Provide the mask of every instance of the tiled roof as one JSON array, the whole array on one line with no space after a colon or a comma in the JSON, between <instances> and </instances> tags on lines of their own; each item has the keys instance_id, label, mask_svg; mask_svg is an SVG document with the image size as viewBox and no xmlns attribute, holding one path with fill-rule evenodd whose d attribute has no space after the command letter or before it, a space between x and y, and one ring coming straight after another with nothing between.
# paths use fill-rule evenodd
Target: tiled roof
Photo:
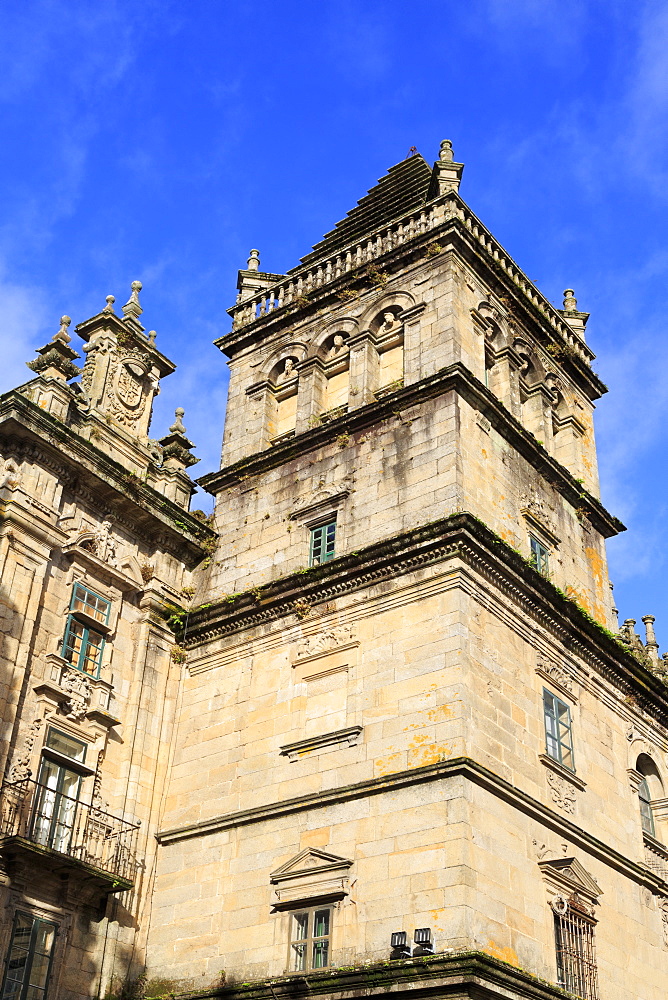
<instances>
[{"instance_id":1,"label":"tiled roof","mask_svg":"<svg viewBox=\"0 0 668 1000\"><path fill-rule=\"evenodd\" d=\"M335 253L342 248L424 204L432 175L432 169L418 153L391 167L388 172L328 234L314 246L313 251L301 259L303 264L310 264Z\"/></svg>"}]
</instances>

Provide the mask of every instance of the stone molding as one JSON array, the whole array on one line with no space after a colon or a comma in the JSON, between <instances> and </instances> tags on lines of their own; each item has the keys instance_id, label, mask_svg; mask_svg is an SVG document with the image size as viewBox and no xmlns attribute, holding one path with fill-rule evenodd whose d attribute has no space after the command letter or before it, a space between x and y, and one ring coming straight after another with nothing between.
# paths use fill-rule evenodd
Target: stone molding
<instances>
[{"instance_id":1,"label":"stone molding","mask_svg":"<svg viewBox=\"0 0 668 1000\"><path fill-rule=\"evenodd\" d=\"M114 506L114 520L135 534L140 531L156 535L158 544L191 564L201 560L204 545L216 537L213 530L143 481L133 479L125 468L101 450L28 399L16 389L4 395L0 403L0 431L8 435L11 454L43 465L58 475L60 482L75 494L78 500L91 504L94 510L104 506L102 513ZM90 485L84 486L83 469ZM125 510L116 510L117 504L125 504Z\"/></svg>"},{"instance_id":2,"label":"stone molding","mask_svg":"<svg viewBox=\"0 0 668 1000\"><path fill-rule=\"evenodd\" d=\"M353 864L352 860L346 859L315 848L306 848L271 874L270 883L274 888L273 910L279 910L285 907L292 907L297 903L317 900L321 901L341 899L350 893L349 871Z\"/></svg>"},{"instance_id":3,"label":"stone molding","mask_svg":"<svg viewBox=\"0 0 668 1000\"><path fill-rule=\"evenodd\" d=\"M560 665L555 658L538 651L537 654L537 660L536 673L557 690L571 700L577 702L578 698L575 689L575 679L565 666Z\"/></svg>"},{"instance_id":4,"label":"stone molding","mask_svg":"<svg viewBox=\"0 0 668 1000\"><path fill-rule=\"evenodd\" d=\"M609 513L593 495L587 494L567 469L545 450L493 393L462 364L458 362L380 399L350 411L337 419L297 435L288 441L257 453L232 465L198 479L197 483L213 495L239 484L241 477L252 476L274 468L335 440L340 434L360 431L396 416L397 411L453 391L459 394L475 409L483 413L498 432L541 474L545 476L574 508L584 510L595 529L607 538L625 529L623 524Z\"/></svg>"},{"instance_id":5,"label":"stone molding","mask_svg":"<svg viewBox=\"0 0 668 1000\"><path fill-rule=\"evenodd\" d=\"M156 835L158 842L164 846L192 838L209 836L222 831L269 821L281 816L296 814L374 795L392 792L419 784L461 777L499 798L575 846L580 848L638 884L647 886L656 894L666 893L666 882L646 867L631 860L572 822L562 814L545 805L471 758L460 757L449 760L313 794L296 797L226 814L173 829L159 831Z\"/></svg>"},{"instance_id":6,"label":"stone molding","mask_svg":"<svg viewBox=\"0 0 668 1000\"><path fill-rule=\"evenodd\" d=\"M480 521L466 512L460 512L315 567L304 574L293 574L265 586L257 593L241 594L233 605L213 602L204 612L195 612L190 616L188 649L293 614L295 600L306 601L312 606L446 560L457 558L477 572L497 590L518 604L554 635L561 637L567 624L571 653L590 660L602 676L615 683L624 694L633 694L639 704L665 726L668 722L668 689L665 684L562 594Z\"/></svg>"},{"instance_id":7,"label":"stone molding","mask_svg":"<svg viewBox=\"0 0 668 1000\"><path fill-rule=\"evenodd\" d=\"M418 996L437 997L455 997L459 1000L494 1000L501 997L529 1000L563 1000L567 996L562 989L521 969L482 952L462 951L457 953L441 954L413 959L387 961L356 967L332 968L321 972L317 971L260 979L237 986L227 986L188 993L189 1000L302 1000L317 996L333 998L372 997L384 998L389 995L400 999Z\"/></svg>"},{"instance_id":8,"label":"stone molding","mask_svg":"<svg viewBox=\"0 0 668 1000\"><path fill-rule=\"evenodd\" d=\"M363 730L363 726L353 726L348 728L300 740L280 747L280 755L286 756L292 761L296 761L308 754L329 748L334 749L344 744L351 747L357 745Z\"/></svg>"}]
</instances>

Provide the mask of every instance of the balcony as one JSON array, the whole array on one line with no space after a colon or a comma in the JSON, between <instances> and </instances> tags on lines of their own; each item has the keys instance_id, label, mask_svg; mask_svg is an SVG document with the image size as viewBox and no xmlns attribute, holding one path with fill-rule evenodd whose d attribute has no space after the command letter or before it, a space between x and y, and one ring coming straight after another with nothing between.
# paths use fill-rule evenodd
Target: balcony
<instances>
[{"instance_id":1,"label":"balcony","mask_svg":"<svg viewBox=\"0 0 668 1000\"><path fill-rule=\"evenodd\" d=\"M52 871L65 872L94 883L104 892L120 892L132 889L139 865L136 854L138 823L129 823L79 799L72 798L31 778L4 784L0 790L0 854L7 859L19 857L33 863L44 860Z\"/></svg>"}]
</instances>

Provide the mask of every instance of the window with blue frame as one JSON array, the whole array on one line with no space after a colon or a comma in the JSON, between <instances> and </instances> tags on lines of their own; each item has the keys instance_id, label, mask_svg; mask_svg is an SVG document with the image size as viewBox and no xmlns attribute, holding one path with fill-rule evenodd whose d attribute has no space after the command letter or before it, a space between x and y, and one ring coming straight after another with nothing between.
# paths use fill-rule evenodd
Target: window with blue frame
<instances>
[{"instance_id":1,"label":"window with blue frame","mask_svg":"<svg viewBox=\"0 0 668 1000\"><path fill-rule=\"evenodd\" d=\"M9 949L5 963L5 972L2 993L2 1000L46 1000L57 926L52 922L18 911L15 915Z\"/></svg>"},{"instance_id":2,"label":"window with blue frame","mask_svg":"<svg viewBox=\"0 0 668 1000\"><path fill-rule=\"evenodd\" d=\"M111 603L79 583L75 583L72 596L61 654L66 659L76 668L93 677L99 676L104 644L104 632L108 623ZM96 625L102 625L103 629L98 629Z\"/></svg>"},{"instance_id":3,"label":"window with blue frame","mask_svg":"<svg viewBox=\"0 0 668 1000\"><path fill-rule=\"evenodd\" d=\"M545 577L549 577L549 550L539 541L534 537L530 535L530 561L532 565L539 573Z\"/></svg>"},{"instance_id":4,"label":"window with blue frame","mask_svg":"<svg viewBox=\"0 0 668 1000\"><path fill-rule=\"evenodd\" d=\"M311 528L310 539L309 566L314 566L329 561L334 558L335 552L336 526L336 520Z\"/></svg>"},{"instance_id":5,"label":"window with blue frame","mask_svg":"<svg viewBox=\"0 0 668 1000\"><path fill-rule=\"evenodd\" d=\"M543 689L543 700L547 755L574 772L574 765L571 718L569 706L546 689Z\"/></svg>"}]
</instances>

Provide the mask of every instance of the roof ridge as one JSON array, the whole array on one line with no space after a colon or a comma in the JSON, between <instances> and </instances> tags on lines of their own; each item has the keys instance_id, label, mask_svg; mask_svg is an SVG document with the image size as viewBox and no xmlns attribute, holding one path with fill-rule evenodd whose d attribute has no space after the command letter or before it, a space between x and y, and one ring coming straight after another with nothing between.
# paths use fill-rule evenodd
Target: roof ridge
<instances>
[{"instance_id":1,"label":"roof ridge","mask_svg":"<svg viewBox=\"0 0 668 1000\"><path fill-rule=\"evenodd\" d=\"M387 172L328 233L324 235L323 239L314 245L313 250L302 258L298 267L290 270L297 270L305 264L310 264L329 255L372 232L381 226L418 207L425 202L433 170L420 154L415 154L388 168Z\"/></svg>"}]
</instances>

